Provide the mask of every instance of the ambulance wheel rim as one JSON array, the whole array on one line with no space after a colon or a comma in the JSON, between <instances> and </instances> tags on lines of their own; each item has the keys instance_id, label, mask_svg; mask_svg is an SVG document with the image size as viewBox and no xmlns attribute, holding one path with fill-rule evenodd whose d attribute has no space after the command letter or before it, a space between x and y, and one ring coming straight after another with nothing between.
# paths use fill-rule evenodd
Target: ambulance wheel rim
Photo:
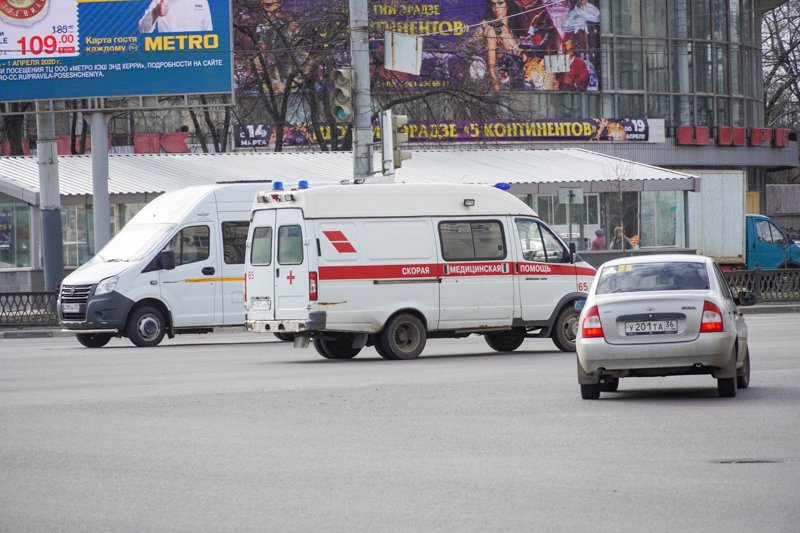
<instances>
[{"instance_id":1,"label":"ambulance wheel rim","mask_svg":"<svg viewBox=\"0 0 800 533\"><path fill-rule=\"evenodd\" d=\"M406 360L418 358L424 348L426 341L425 329L420 319L410 314L400 314L389 322L381 335L381 339L383 342L383 348L387 353L390 359L401 359Z\"/></svg>"}]
</instances>

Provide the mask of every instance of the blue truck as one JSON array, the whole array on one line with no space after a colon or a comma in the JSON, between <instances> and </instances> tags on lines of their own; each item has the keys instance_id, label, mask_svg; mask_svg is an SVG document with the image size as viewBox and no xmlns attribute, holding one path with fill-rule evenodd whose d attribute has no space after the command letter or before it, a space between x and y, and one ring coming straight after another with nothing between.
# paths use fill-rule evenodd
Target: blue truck
<instances>
[{"instance_id":1,"label":"blue truck","mask_svg":"<svg viewBox=\"0 0 800 533\"><path fill-rule=\"evenodd\" d=\"M744 268L749 269L759 268L766 269L789 268L800 268L800 244L790 239L778 225L768 217L755 214L746 214L745 219L745 239Z\"/></svg>"}]
</instances>

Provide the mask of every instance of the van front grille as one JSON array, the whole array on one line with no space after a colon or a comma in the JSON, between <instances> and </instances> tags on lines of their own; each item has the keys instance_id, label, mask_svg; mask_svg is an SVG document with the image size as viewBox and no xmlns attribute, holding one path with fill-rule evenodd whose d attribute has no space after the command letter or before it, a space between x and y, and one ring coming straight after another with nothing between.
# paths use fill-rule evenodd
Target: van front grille
<instances>
[{"instance_id":1,"label":"van front grille","mask_svg":"<svg viewBox=\"0 0 800 533\"><path fill-rule=\"evenodd\" d=\"M62 285L60 293L60 304L78 304L79 312L64 312L62 307L62 318L65 320L85 320L86 306L87 301L92 289L92 285Z\"/></svg>"}]
</instances>

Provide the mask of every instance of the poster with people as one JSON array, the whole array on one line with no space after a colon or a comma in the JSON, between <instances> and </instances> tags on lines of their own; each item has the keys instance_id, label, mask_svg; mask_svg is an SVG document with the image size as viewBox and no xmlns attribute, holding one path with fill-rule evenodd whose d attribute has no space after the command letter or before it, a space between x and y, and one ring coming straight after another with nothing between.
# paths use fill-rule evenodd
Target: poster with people
<instances>
[{"instance_id":1,"label":"poster with people","mask_svg":"<svg viewBox=\"0 0 800 533\"><path fill-rule=\"evenodd\" d=\"M599 0L431 0L422 4L386 0L369 3L370 46L373 53L373 90L406 90L459 89L493 91L598 91L600 87L600 17ZM249 14L242 14L258 23L256 48L264 51L280 49L285 55L294 35L306 33L309 40L316 29L307 22L309 12L321 13L331 5L323 0L261 0L262 21ZM422 73L418 76L382 69L384 31L390 31L423 37ZM267 61L276 65L237 65L240 88L246 86L245 80L255 74L253 69L274 70L273 83L279 83L282 65L290 63L274 54L266 55ZM348 63L347 49L350 43L344 43L342 62ZM346 1L340 12L346 20ZM280 35L280 46L276 46L276 35ZM297 47L297 53L303 52L306 48Z\"/></svg>"}]
</instances>

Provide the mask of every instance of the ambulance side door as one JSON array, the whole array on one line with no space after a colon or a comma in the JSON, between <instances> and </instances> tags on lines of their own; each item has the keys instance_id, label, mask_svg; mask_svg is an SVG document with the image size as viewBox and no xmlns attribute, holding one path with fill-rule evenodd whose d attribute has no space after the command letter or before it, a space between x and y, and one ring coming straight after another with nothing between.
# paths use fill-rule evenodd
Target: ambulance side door
<instances>
[{"instance_id":1,"label":"ambulance side door","mask_svg":"<svg viewBox=\"0 0 800 533\"><path fill-rule=\"evenodd\" d=\"M548 320L556 309L556 306L564 295L575 292L577 287L576 266L570 262L569 250L550 228L535 218L516 217L514 222L517 242L520 247L520 254L515 268L519 288L522 320L539 322Z\"/></svg>"}]
</instances>

